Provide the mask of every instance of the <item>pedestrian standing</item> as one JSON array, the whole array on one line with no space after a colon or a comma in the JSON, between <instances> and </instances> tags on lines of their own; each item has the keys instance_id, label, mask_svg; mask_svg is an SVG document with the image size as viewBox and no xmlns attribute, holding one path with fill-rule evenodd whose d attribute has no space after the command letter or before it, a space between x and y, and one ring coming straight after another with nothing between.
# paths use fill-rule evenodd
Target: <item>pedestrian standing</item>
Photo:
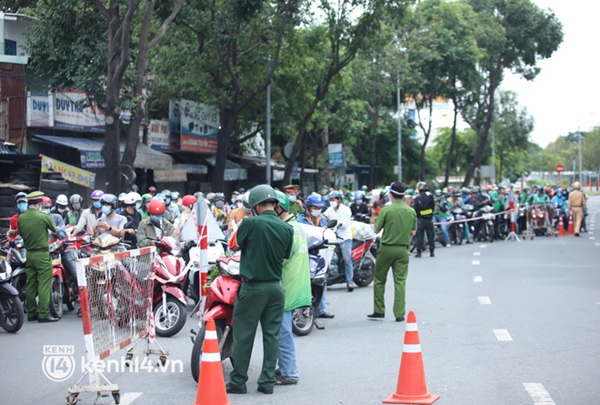
<instances>
[{"instance_id":1,"label":"pedestrian standing","mask_svg":"<svg viewBox=\"0 0 600 405\"><path fill-rule=\"evenodd\" d=\"M417 185L417 189L419 194L413 201L413 207L418 219L418 226L416 236L417 253L414 257L421 257L421 253L424 249L424 234L427 233L428 245L429 243L430 256L434 258L435 236L433 224L433 213L435 205L434 198L432 194L428 190L427 184L424 182L419 182Z\"/></svg>"},{"instance_id":2,"label":"pedestrian standing","mask_svg":"<svg viewBox=\"0 0 600 405\"><path fill-rule=\"evenodd\" d=\"M574 228L574 236L579 237L583 216L585 211L587 211L587 206L586 199L584 195L580 190L581 187L579 182L576 182L573 184L574 190L570 192L568 200L568 208L571 212L573 216Z\"/></svg>"},{"instance_id":3,"label":"pedestrian standing","mask_svg":"<svg viewBox=\"0 0 600 405\"><path fill-rule=\"evenodd\" d=\"M374 319L385 317L385 303L384 294L388 271L391 267L394 283L394 302L393 311L397 322L404 322L406 281L408 270L409 256L407 248L411 237L415 235L417 227L417 216L414 210L403 202L406 187L401 181L395 181L390 188L390 197L392 204L382 207L375 226L375 232L383 231L381 239L381 245L378 251L374 277L374 312L367 316Z\"/></svg>"},{"instance_id":4,"label":"pedestrian standing","mask_svg":"<svg viewBox=\"0 0 600 405\"><path fill-rule=\"evenodd\" d=\"M295 344L292 331L292 314L295 309L310 307L312 302L311 291L310 264L306 236L303 229L296 221L296 216L288 212L290 204L286 193L275 191L279 202L275 209L281 219L293 228L294 236L290 259L283 264L281 284L285 292L285 300L283 316L280 333L278 360L279 367L276 376L276 385L288 385L297 384L299 380L299 371L297 365Z\"/></svg>"},{"instance_id":5,"label":"pedestrian standing","mask_svg":"<svg viewBox=\"0 0 600 405\"><path fill-rule=\"evenodd\" d=\"M26 273L26 285L25 290L28 321L49 322L55 322L60 319L51 316L49 311L52 273L52 263L49 250L49 238L47 230L54 234L58 233L57 228L49 217L40 211L42 203L43 192L38 191L27 194L28 204L28 210L18 217L18 225L19 233L23 239L24 246L27 250Z\"/></svg>"},{"instance_id":6,"label":"pedestrian standing","mask_svg":"<svg viewBox=\"0 0 600 405\"><path fill-rule=\"evenodd\" d=\"M281 221L275 211L278 201L274 189L267 185L259 185L252 189L249 196L249 203L253 210L254 215L243 220L235 236L237 241L234 250L241 250L240 272L242 283L238 291L233 314L233 323L235 327L233 338L233 359L234 367L230 374L226 389L228 393L246 393L247 374L257 327L260 320L263 337L263 364L261 373L258 379L258 391L267 394L272 394L275 383L275 370L278 353L279 338L285 301L285 292L281 285L283 261L291 256L294 234L293 228Z\"/></svg>"}]
</instances>

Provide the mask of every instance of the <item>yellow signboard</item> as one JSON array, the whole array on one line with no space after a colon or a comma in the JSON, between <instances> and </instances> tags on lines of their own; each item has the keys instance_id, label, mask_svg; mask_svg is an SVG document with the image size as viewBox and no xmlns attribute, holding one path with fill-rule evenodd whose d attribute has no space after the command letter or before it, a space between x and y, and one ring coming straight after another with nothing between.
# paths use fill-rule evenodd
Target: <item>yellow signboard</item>
<instances>
[{"instance_id":1,"label":"yellow signboard","mask_svg":"<svg viewBox=\"0 0 600 405\"><path fill-rule=\"evenodd\" d=\"M154 182L183 182L187 181L187 173L185 169L175 169L170 171L164 170L154 170Z\"/></svg>"},{"instance_id":2,"label":"yellow signboard","mask_svg":"<svg viewBox=\"0 0 600 405\"><path fill-rule=\"evenodd\" d=\"M64 179L70 182L90 188L95 188L95 174L46 156L42 155L42 163L41 165L43 173L55 172L56 173L61 173Z\"/></svg>"}]
</instances>

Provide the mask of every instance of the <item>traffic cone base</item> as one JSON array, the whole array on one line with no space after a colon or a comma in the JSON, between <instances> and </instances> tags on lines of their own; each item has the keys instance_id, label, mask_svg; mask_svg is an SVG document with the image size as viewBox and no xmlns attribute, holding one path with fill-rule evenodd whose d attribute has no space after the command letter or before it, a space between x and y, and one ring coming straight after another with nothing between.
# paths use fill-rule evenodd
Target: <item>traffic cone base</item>
<instances>
[{"instance_id":1,"label":"traffic cone base","mask_svg":"<svg viewBox=\"0 0 600 405\"><path fill-rule=\"evenodd\" d=\"M426 381L418 330L415 315L413 311L409 311L407 318L406 328L402 356L396 392L382 401L386 404L419 404L429 405L434 403L441 396L428 393L426 385Z\"/></svg>"},{"instance_id":2,"label":"traffic cone base","mask_svg":"<svg viewBox=\"0 0 600 405\"><path fill-rule=\"evenodd\" d=\"M232 405L228 400L224 379L215 323L212 318L207 321L204 339L201 362L202 362L198 379L198 384L196 400L193 405Z\"/></svg>"}]
</instances>

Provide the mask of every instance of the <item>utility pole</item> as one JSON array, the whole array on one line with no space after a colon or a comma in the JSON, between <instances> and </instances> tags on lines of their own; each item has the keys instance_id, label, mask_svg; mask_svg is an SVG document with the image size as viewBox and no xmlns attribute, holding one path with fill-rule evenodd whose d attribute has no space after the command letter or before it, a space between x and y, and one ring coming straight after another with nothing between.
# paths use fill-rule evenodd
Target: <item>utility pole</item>
<instances>
[{"instance_id":1,"label":"utility pole","mask_svg":"<svg viewBox=\"0 0 600 405\"><path fill-rule=\"evenodd\" d=\"M581 146L582 140L582 134L580 129L578 127L578 131L579 153L579 181L582 187L583 187L583 185L582 178L583 180L582 173L582 144Z\"/></svg>"},{"instance_id":2,"label":"utility pole","mask_svg":"<svg viewBox=\"0 0 600 405\"><path fill-rule=\"evenodd\" d=\"M271 185L271 163L270 159L271 143L271 86L270 83L267 87L267 95L266 118L266 149L265 153L266 157L266 183Z\"/></svg>"},{"instance_id":3,"label":"utility pole","mask_svg":"<svg viewBox=\"0 0 600 405\"><path fill-rule=\"evenodd\" d=\"M397 82L397 103L398 125L398 181L402 181L402 135L401 111L400 83L400 75L398 75Z\"/></svg>"},{"instance_id":4,"label":"utility pole","mask_svg":"<svg viewBox=\"0 0 600 405\"><path fill-rule=\"evenodd\" d=\"M496 175L495 168L496 170L495 163L495 123L494 121L492 128L492 174L491 183L494 184L496 183Z\"/></svg>"}]
</instances>

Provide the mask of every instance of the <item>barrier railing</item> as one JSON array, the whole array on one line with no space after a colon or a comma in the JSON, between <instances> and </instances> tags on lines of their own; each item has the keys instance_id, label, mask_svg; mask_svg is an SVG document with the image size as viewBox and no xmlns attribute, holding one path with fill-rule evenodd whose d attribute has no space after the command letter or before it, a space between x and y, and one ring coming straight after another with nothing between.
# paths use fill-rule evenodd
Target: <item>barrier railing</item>
<instances>
[{"instance_id":1,"label":"barrier railing","mask_svg":"<svg viewBox=\"0 0 600 405\"><path fill-rule=\"evenodd\" d=\"M155 247L149 247L77 260L77 275L86 354L85 360L84 375L68 391L67 404L75 404L80 393L96 393L99 398L103 392L110 392L118 405L120 394L118 384L112 384L102 373L102 368L96 366L98 362L127 347L131 346L126 355L126 360L130 362L134 354L143 354L147 357L151 354L159 355L161 362L165 364L168 353L159 346L159 350L150 349L149 345L154 341L152 302L153 294L153 265L156 254ZM144 340L146 344L144 350L135 350L136 344ZM88 375L89 385L78 385Z\"/></svg>"}]
</instances>

